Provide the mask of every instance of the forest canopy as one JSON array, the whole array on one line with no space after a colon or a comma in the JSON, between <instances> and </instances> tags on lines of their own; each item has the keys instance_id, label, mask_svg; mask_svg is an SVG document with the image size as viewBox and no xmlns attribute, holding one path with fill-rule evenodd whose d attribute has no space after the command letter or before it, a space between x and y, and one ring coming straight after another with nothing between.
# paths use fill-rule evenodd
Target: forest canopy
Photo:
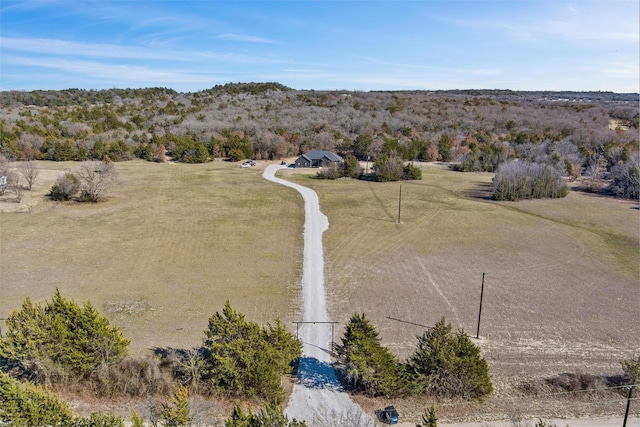
<instances>
[{"instance_id":1,"label":"forest canopy","mask_svg":"<svg viewBox=\"0 0 640 427\"><path fill-rule=\"evenodd\" d=\"M207 162L215 159L242 160L246 158L275 160L297 156L309 150L328 150L363 161L373 162L382 155L405 161L449 161L456 170L496 172L502 162L517 159L551 166L562 176L571 179L582 177L611 180L614 172L619 177L633 179L638 163L639 95L607 92L518 92L505 90L403 91L376 92L295 90L272 83L231 83L192 93L181 93L164 88L92 90L71 89L58 91L0 92L1 154L9 160L102 160L106 156L115 161L125 161L136 157L154 161ZM636 197L631 184L617 181L610 191L621 197Z\"/></svg>"}]
</instances>

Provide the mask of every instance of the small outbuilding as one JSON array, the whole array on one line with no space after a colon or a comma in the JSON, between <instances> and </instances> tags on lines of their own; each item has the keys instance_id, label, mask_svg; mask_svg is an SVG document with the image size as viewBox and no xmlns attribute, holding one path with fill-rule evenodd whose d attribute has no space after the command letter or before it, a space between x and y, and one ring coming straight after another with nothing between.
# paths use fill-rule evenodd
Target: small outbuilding
<instances>
[{"instance_id":1,"label":"small outbuilding","mask_svg":"<svg viewBox=\"0 0 640 427\"><path fill-rule=\"evenodd\" d=\"M320 150L310 150L295 160L295 168L331 167L344 160L340 156L330 151Z\"/></svg>"}]
</instances>

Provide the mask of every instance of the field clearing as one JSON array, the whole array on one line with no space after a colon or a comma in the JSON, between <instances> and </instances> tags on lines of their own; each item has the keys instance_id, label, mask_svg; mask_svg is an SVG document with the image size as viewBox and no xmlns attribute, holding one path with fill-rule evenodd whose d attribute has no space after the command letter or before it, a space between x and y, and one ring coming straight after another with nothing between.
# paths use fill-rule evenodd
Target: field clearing
<instances>
[{"instance_id":1,"label":"field clearing","mask_svg":"<svg viewBox=\"0 0 640 427\"><path fill-rule=\"evenodd\" d=\"M29 213L3 213L1 217L2 292L0 317L5 317L27 297L37 301L47 300L58 287L64 296L83 302L88 300L102 312L109 315L131 340L131 351L137 355L152 347L172 347L189 348L200 345L209 316L222 308L226 299L250 319L263 323L278 317L285 322L295 320L299 310L299 285L301 270L303 204L291 190L265 181L258 170L242 170L235 164L216 162L198 165L166 164L133 161L117 164L121 182L107 202L96 204L70 204L42 201ZM39 167L65 170L74 165L41 162Z\"/></svg>"},{"instance_id":2,"label":"field clearing","mask_svg":"<svg viewBox=\"0 0 640 427\"><path fill-rule=\"evenodd\" d=\"M350 180L326 181L313 179L307 170L282 170L278 175L316 190L322 211L329 217L329 230L324 234L325 284L330 314L336 322L336 338L353 312L365 312L379 331L383 343L404 360L415 348L417 334L443 317L475 337L482 272L486 273L480 344L490 367L497 392L483 404L445 404L437 410L443 419L469 419L483 413L504 414L513 407L542 416L599 414L618 411L618 407L559 400L552 403L522 395L518 388L523 382L541 380L566 372L620 374L619 361L640 352L640 222L637 204L575 192L563 199L497 203L488 198L492 174L451 172L441 165L421 164L423 180L402 183L401 223L397 223L400 184ZM28 296L37 301L49 299L57 286L64 296L92 303L124 329L134 354L156 347L189 348L200 344L209 316L222 308L226 298L250 319L263 323L277 317L287 324L299 319L303 216L303 200L292 190L262 179L263 162L247 170L225 161L194 165L135 162L117 163L122 182L107 202L91 205L38 202L26 213L0 213L0 317L5 317ZM396 403L402 414L420 416L425 400L409 399ZM74 164L38 162L52 177ZM364 407L372 410L385 404L382 400L357 398ZM39 184L42 195L51 185Z\"/></svg>"},{"instance_id":3,"label":"field clearing","mask_svg":"<svg viewBox=\"0 0 640 427\"><path fill-rule=\"evenodd\" d=\"M621 374L619 361L640 353L640 263L639 242L640 222L637 204L575 192L564 199L498 203L489 199L490 173L452 173L439 164L422 165L423 180L402 183L401 224L397 224L400 183L372 183L350 180L328 182L299 177L291 178L317 191L323 211L329 216L330 226L325 235L326 288L332 317L343 325L354 312L365 312L380 332L382 342L403 360L415 350L416 339L425 329L414 324L431 326L442 316L475 338L482 276L486 272L484 300L479 344L490 365L496 392L484 405L462 405L449 410L459 415L479 415L485 411L504 412L520 406L525 413L557 415L624 411L624 398L614 408L554 399L555 404L523 395L518 387L527 382L539 382L564 372L596 374ZM418 418L425 405L407 400L401 410ZM374 408L385 403L374 399L360 399L362 405ZM446 405L438 414L448 416Z\"/></svg>"}]
</instances>

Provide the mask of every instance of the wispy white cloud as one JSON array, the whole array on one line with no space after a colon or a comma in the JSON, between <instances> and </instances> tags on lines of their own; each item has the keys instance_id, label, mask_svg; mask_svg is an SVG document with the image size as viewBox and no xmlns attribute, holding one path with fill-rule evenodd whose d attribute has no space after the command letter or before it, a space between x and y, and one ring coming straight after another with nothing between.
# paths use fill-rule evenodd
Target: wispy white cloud
<instances>
[{"instance_id":1,"label":"wispy white cloud","mask_svg":"<svg viewBox=\"0 0 640 427\"><path fill-rule=\"evenodd\" d=\"M7 58L12 64L26 66L52 69L59 72L77 75L89 75L96 79L103 79L110 82L129 82L151 84L167 84L167 82L180 83L194 83L211 81L213 73L203 74L190 70L178 69L174 70L161 68L155 69L145 66L140 66L99 62L93 61L71 60L56 58L40 58L10 55Z\"/></svg>"},{"instance_id":2,"label":"wispy white cloud","mask_svg":"<svg viewBox=\"0 0 640 427\"><path fill-rule=\"evenodd\" d=\"M210 50L197 50L161 49L145 46L135 46L95 43L83 43L54 39L0 37L0 45L2 45L2 58L5 63L9 62L8 52L25 55L30 54L35 54L34 58L45 57L61 57L70 60L74 58L86 58L98 60L104 59L138 61L146 60L178 62L182 63L204 61L223 61L227 63L245 64L270 63L281 63L282 61L276 58L257 55L247 55L229 52Z\"/></svg>"},{"instance_id":3,"label":"wispy white cloud","mask_svg":"<svg viewBox=\"0 0 640 427\"><path fill-rule=\"evenodd\" d=\"M259 43L272 44L276 44L277 42L273 40L266 38L247 35L228 33L215 36L215 38L225 40L244 42Z\"/></svg>"},{"instance_id":4,"label":"wispy white cloud","mask_svg":"<svg viewBox=\"0 0 640 427\"><path fill-rule=\"evenodd\" d=\"M604 2L585 2L562 5L554 2L538 2L539 7L527 14L513 14L497 19L490 17L479 17L469 18L448 16L439 18L442 22L447 22L461 28L479 31L487 31L501 33L513 40L520 41L529 41L549 39L572 42L623 42L638 43L639 26L637 17L638 13L638 5L632 1Z\"/></svg>"},{"instance_id":5,"label":"wispy white cloud","mask_svg":"<svg viewBox=\"0 0 640 427\"><path fill-rule=\"evenodd\" d=\"M501 73L500 68L490 68L470 67L466 68L458 67L448 67L419 64L402 63L398 62L392 62L372 57L360 57L362 61L365 61L371 64L388 67L398 70L414 70L418 71L422 70L439 71L447 73L452 73L472 75L497 75Z\"/></svg>"},{"instance_id":6,"label":"wispy white cloud","mask_svg":"<svg viewBox=\"0 0 640 427\"><path fill-rule=\"evenodd\" d=\"M637 58L617 58L607 62L603 70L606 76L617 79L621 78L626 79L635 79L639 87L640 85L638 79L640 76L640 65L637 60Z\"/></svg>"},{"instance_id":7,"label":"wispy white cloud","mask_svg":"<svg viewBox=\"0 0 640 427\"><path fill-rule=\"evenodd\" d=\"M39 54L51 56L64 56L100 58L145 59L163 59L180 60L185 56L161 51L137 47L119 45L95 43L81 43L63 40L54 39L32 38L20 38L0 37L0 42L3 51L14 51Z\"/></svg>"}]
</instances>

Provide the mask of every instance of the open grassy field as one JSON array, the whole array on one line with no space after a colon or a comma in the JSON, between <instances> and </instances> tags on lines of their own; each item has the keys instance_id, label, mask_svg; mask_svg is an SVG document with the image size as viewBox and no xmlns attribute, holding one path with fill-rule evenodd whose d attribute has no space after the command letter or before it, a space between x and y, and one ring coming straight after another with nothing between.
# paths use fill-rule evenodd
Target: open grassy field
<instances>
[{"instance_id":1,"label":"open grassy field","mask_svg":"<svg viewBox=\"0 0 640 427\"><path fill-rule=\"evenodd\" d=\"M226 299L249 318L263 323L278 317L285 321L293 321L299 311L299 283L301 271L303 204L294 191L262 180L261 171L241 169L235 164L220 162L196 165L162 164L133 161L117 164L121 182L107 202L87 205L41 202L29 213L3 213L1 217L1 288L0 317L5 317L28 296L37 301L47 300L58 287L63 295L81 302L88 300L102 312L109 315L131 340L131 349L135 354L154 347L176 347L189 348L200 345L209 316L221 309ZM73 164L40 163L40 168L71 169Z\"/></svg>"},{"instance_id":2,"label":"open grassy field","mask_svg":"<svg viewBox=\"0 0 640 427\"><path fill-rule=\"evenodd\" d=\"M414 324L432 325L442 316L475 337L482 273L486 273L480 344L490 366L497 392L485 403L438 409L441 415L505 411L505 404L543 415L555 413L548 402L522 394L519 386L566 372L620 374L619 360L640 352L640 222L637 204L575 192L563 199L497 203L488 198L492 174L452 172L442 165L424 164L422 181L402 183L401 223L397 224L400 183L379 183L351 180L323 181L297 170L281 171L280 175L315 189L330 225L324 237L326 291L331 315L338 323L336 336L353 312L365 312L380 332L383 343L402 359L410 355L423 328ZM219 162L197 165L134 162L118 163L122 181L107 202L91 205L39 202L28 213L0 213L0 317L5 317L28 296L39 302L49 298L57 286L64 295L80 302L89 300L125 331L135 354L154 347L191 347L199 345L209 316L220 309L227 298L251 320L265 322L279 316L285 323L299 319L303 213L302 199L293 190L263 180L261 161L256 168L240 169L237 164ZM576 414L611 412L594 404L571 407L560 408ZM402 413L420 415L424 401L398 402ZM40 168L61 171L74 165L42 162ZM360 400L371 407L383 402Z\"/></svg>"},{"instance_id":3,"label":"open grassy field","mask_svg":"<svg viewBox=\"0 0 640 427\"><path fill-rule=\"evenodd\" d=\"M595 374L621 374L619 361L640 352L640 295L639 212L635 203L574 192L564 199L498 203L488 199L492 174L451 172L441 165L422 165L423 180L403 183L398 225L400 183L373 183L350 180L331 182L298 177L298 181L315 189L331 224L325 234L326 286L332 318L344 324L353 312L365 312L381 333L382 342L403 359L415 350L416 336L425 330L413 324L432 325L442 316L475 337L483 271L485 275L485 290L479 343L489 363L497 393L482 407L470 404L454 410L478 414L483 411L522 405L522 410L536 414L572 412L576 414L612 410L603 406L554 402L533 399L519 390L524 383L537 383L564 372ZM425 405L407 406L403 410L418 417ZM624 410L624 399L620 399L613 411ZM381 402L362 400L363 405L380 406Z\"/></svg>"}]
</instances>

